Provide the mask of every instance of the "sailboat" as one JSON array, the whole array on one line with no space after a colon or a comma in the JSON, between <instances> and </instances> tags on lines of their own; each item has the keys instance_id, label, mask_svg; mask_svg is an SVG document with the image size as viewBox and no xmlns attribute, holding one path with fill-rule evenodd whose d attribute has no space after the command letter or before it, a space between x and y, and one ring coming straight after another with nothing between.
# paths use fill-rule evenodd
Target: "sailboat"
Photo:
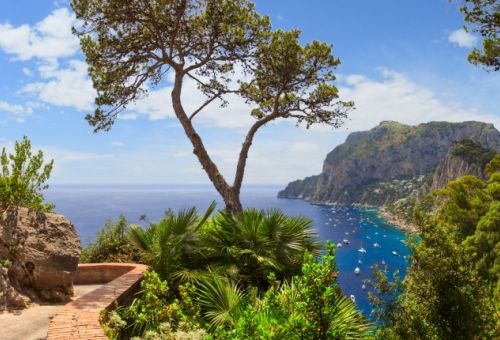
<instances>
[{"instance_id":1,"label":"sailboat","mask_svg":"<svg viewBox=\"0 0 500 340\"><path fill-rule=\"evenodd\" d=\"M361 246L358 250L358 252L362 253L360 254L365 254L367 251L366 252L365 247L364 249L361 241Z\"/></svg>"},{"instance_id":2,"label":"sailboat","mask_svg":"<svg viewBox=\"0 0 500 340\"><path fill-rule=\"evenodd\" d=\"M358 267L356 267L354 271L355 275L359 275L360 273L360 268Z\"/></svg>"}]
</instances>

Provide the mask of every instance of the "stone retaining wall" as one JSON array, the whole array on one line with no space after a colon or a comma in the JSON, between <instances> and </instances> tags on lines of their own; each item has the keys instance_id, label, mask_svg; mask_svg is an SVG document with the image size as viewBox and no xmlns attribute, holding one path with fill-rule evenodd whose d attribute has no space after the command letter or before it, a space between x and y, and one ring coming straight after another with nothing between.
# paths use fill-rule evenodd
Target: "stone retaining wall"
<instances>
[{"instance_id":1,"label":"stone retaining wall","mask_svg":"<svg viewBox=\"0 0 500 340\"><path fill-rule=\"evenodd\" d=\"M62 311L53 318L49 326L47 340L67 340L108 339L101 327L99 319L101 311L105 309L113 309L117 302L120 304L128 300L137 292L139 285L144 273L149 267L139 264L107 263L101 264L80 264L74 278L74 284L88 284L105 283L103 286L65 305Z\"/></svg>"}]
</instances>

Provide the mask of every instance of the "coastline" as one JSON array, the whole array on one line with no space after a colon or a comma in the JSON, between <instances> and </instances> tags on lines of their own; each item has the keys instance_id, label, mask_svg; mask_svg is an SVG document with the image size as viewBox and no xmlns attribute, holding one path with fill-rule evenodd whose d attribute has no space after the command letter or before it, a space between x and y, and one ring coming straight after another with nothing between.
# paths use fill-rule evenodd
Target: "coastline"
<instances>
[{"instance_id":1,"label":"coastline","mask_svg":"<svg viewBox=\"0 0 500 340\"><path fill-rule=\"evenodd\" d=\"M405 221L405 220L389 211L384 207L378 207L378 212L381 218L382 218L390 224L406 232L415 233L413 234L418 234L418 228L414 225Z\"/></svg>"},{"instance_id":2,"label":"coastline","mask_svg":"<svg viewBox=\"0 0 500 340\"><path fill-rule=\"evenodd\" d=\"M413 225L414 224L409 223L399 216L396 215L389 211L386 207L382 206L378 206L368 205L359 203L355 203L350 206L371 209L376 209L378 215L388 223L397 228L403 231L415 234L418 234L418 230L417 226ZM323 205L334 206L338 204L334 202L314 202L308 201L309 203Z\"/></svg>"}]
</instances>

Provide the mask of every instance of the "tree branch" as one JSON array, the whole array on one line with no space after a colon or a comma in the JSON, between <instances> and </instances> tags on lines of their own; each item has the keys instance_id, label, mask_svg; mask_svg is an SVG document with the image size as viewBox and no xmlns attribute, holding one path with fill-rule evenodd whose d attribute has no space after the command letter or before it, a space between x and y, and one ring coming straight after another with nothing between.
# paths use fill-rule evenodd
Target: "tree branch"
<instances>
[{"instance_id":1,"label":"tree branch","mask_svg":"<svg viewBox=\"0 0 500 340\"><path fill-rule=\"evenodd\" d=\"M212 102L216 99L220 97L222 93L220 93L212 97L206 101L197 109L189 116L189 121L193 121L191 120L201 111Z\"/></svg>"},{"instance_id":2,"label":"tree branch","mask_svg":"<svg viewBox=\"0 0 500 340\"><path fill-rule=\"evenodd\" d=\"M234 181L233 186L233 190L239 195L244 175L249 150L253 142L253 139L257 131L264 125L273 120L282 116L282 114L279 110L279 99L282 93L280 90L276 95L274 99L274 104L273 113L270 114L260 119L252 125L247 134L241 150L239 155Z\"/></svg>"}]
</instances>

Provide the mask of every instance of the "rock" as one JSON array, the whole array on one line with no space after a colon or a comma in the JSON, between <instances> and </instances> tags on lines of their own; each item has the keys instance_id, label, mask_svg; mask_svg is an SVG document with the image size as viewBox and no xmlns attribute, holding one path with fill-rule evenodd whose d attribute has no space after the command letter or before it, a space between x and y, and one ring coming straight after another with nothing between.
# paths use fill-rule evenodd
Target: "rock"
<instances>
[{"instance_id":1,"label":"rock","mask_svg":"<svg viewBox=\"0 0 500 340\"><path fill-rule=\"evenodd\" d=\"M492 124L477 122L452 123L446 122L433 122L412 126L394 122L382 122L376 127L368 131L351 133L346 140L327 155L320 175L310 177L290 183L278 196L284 198L302 198L315 203L327 203L381 205L403 198L417 190L420 182L423 178L432 174L440 162L447 154L454 141L470 139L496 152L500 152L500 134Z\"/></svg>"},{"instance_id":2,"label":"rock","mask_svg":"<svg viewBox=\"0 0 500 340\"><path fill-rule=\"evenodd\" d=\"M8 270L0 264L0 311L9 310L18 310L23 309L27 307L29 303L29 299L23 296L14 289L10 281L8 274Z\"/></svg>"},{"instance_id":3,"label":"rock","mask_svg":"<svg viewBox=\"0 0 500 340\"><path fill-rule=\"evenodd\" d=\"M72 273L76 271L81 251L81 243L71 222L63 216L58 214L37 212L26 208L14 207L9 207L2 215L0 219L0 259L8 259L12 264L8 271L8 276L13 287L20 292L26 294L34 301L65 302L69 300L73 294Z\"/></svg>"},{"instance_id":4,"label":"rock","mask_svg":"<svg viewBox=\"0 0 500 340\"><path fill-rule=\"evenodd\" d=\"M462 140L453 143L448 153L438 165L433 175L432 181L427 191L429 192L439 188L443 188L450 182L463 176L470 175L482 179L486 179L485 166L495 155L494 151L484 148L480 144L470 140Z\"/></svg>"}]
</instances>

